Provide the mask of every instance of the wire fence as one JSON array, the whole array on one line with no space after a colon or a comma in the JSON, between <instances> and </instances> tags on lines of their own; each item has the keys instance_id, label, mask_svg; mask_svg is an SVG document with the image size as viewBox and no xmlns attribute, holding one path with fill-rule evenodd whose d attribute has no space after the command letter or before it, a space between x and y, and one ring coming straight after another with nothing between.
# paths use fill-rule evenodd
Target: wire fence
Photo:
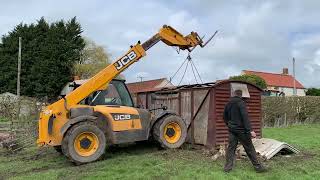
<instances>
[{"instance_id":1,"label":"wire fence","mask_svg":"<svg viewBox=\"0 0 320 180\"><path fill-rule=\"evenodd\" d=\"M22 98L21 103L21 108L19 118L17 115L17 104L12 98L2 99L0 101L0 146L6 147L9 151L14 152L29 147L36 147L36 140L38 133L38 116L41 109L44 104L40 103L36 100L31 98ZM320 97L305 96L307 97L262 97L262 119L264 127L277 127L286 126L294 124L311 123L320 123Z\"/></svg>"},{"instance_id":2,"label":"wire fence","mask_svg":"<svg viewBox=\"0 0 320 180\"><path fill-rule=\"evenodd\" d=\"M35 99L26 97L22 97L20 100L20 111L18 111L18 107L17 98L10 96L5 96L0 98L0 146L5 148L12 152L15 152L30 146L35 146L36 139L38 131L37 126L38 117L42 104ZM19 117L17 112L20 112Z\"/></svg>"},{"instance_id":3,"label":"wire fence","mask_svg":"<svg viewBox=\"0 0 320 180\"><path fill-rule=\"evenodd\" d=\"M320 123L320 97L316 96L309 96L301 97L296 96L292 97L262 97L262 117L263 123L265 127L277 127L286 126L294 124L313 123Z\"/></svg>"}]
</instances>

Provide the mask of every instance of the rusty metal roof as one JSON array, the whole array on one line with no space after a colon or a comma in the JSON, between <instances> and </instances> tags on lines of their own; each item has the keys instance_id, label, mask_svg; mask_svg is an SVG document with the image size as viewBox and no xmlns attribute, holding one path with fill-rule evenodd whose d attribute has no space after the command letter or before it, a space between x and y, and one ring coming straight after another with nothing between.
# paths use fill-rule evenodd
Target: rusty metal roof
<instances>
[{"instance_id":1,"label":"rusty metal roof","mask_svg":"<svg viewBox=\"0 0 320 180\"><path fill-rule=\"evenodd\" d=\"M175 91L186 89L198 89L196 88L203 89L208 88L215 87L222 84L226 83L237 82L235 83L240 83L249 84L257 88L261 91L263 91L262 89L255 85L254 84L243 81L235 80L222 80L215 82L211 82L200 84L182 85L181 86L167 87L155 90L153 90L154 92L157 91L157 93L171 93Z\"/></svg>"},{"instance_id":2,"label":"rusty metal roof","mask_svg":"<svg viewBox=\"0 0 320 180\"><path fill-rule=\"evenodd\" d=\"M163 87L158 87L162 84L161 83L168 81L166 78L162 78L160 79L156 79L145 81L131 83L127 83L127 86L130 92L133 93L150 92L156 91L161 89ZM167 86L169 87L172 86L171 83Z\"/></svg>"}]
</instances>

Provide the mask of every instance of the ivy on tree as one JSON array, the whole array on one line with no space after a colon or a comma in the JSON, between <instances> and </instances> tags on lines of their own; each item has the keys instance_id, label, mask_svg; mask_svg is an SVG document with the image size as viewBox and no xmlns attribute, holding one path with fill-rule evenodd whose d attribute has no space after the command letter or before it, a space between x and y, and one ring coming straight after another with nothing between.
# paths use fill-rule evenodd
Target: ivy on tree
<instances>
[{"instance_id":1,"label":"ivy on tree","mask_svg":"<svg viewBox=\"0 0 320 180\"><path fill-rule=\"evenodd\" d=\"M22 53L21 76L21 95L40 98L43 97L47 97L50 99L57 97L61 89L67 82L72 81L73 66L80 61L81 53L85 45L84 40L81 36L82 30L75 17L66 22L62 20L49 24L43 17L34 24L24 24L22 23L18 25L6 35L2 36L0 46L0 93L7 92L16 93L17 73L18 41L18 37L22 37Z\"/></svg>"},{"instance_id":2,"label":"ivy on tree","mask_svg":"<svg viewBox=\"0 0 320 180\"><path fill-rule=\"evenodd\" d=\"M230 77L230 80L238 80L248 82L253 84L261 88L262 89L266 89L267 87L267 85L264 79L259 76L255 75L251 74L253 75L244 74L243 75L235 76Z\"/></svg>"}]
</instances>

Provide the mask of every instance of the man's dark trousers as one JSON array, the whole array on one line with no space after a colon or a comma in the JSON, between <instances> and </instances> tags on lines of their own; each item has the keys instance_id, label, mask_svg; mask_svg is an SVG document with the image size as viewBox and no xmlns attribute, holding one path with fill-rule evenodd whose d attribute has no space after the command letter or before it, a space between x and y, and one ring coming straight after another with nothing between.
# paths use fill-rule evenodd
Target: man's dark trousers
<instances>
[{"instance_id":1,"label":"man's dark trousers","mask_svg":"<svg viewBox=\"0 0 320 180\"><path fill-rule=\"evenodd\" d=\"M238 143L239 141L243 146L244 148L246 153L251 161L255 169L257 169L261 167L261 165L256 156L255 148L254 147L252 143L251 136L251 134L240 131L235 131L229 130L229 143L228 148L226 154L226 163L224 169L226 171L230 171L233 167L235 159L236 154L235 154Z\"/></svg>"}]
</instances>

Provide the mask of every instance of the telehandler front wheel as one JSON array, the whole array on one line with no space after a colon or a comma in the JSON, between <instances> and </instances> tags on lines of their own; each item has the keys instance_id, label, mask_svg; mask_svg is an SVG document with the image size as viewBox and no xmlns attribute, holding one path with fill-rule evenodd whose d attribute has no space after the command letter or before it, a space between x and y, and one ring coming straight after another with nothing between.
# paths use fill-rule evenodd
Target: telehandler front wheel
<instances>
[{"instance_id":1,"label":"telehandler front wheel","mask_svg":"<svg viewBox=\"0 0 320 180\"><path fill-rule=\"evenodd\" d=\"M153 138L157 141L158 141L162 148L169 149L178 148L185 142L187 135L187 127L185 123L182 118L176 115L168 115L161 119L156 122L153 128Z\"/></svg>"},{"instance_id":2,"label":"telehandler front wheel","mask_svg":"<svg viewBox=\"0 0 320 180\"><path fill-rule=\"evenodd\" d=\"M95 161L102 157L105 152L106 146L106 140L105 135L102 130L97 127L94 123L90 122L81 122L72 126L67 132L63 139L62 144L62 150L65 155L72 161L78 165Z\"/></svg>"}]
</instances>

